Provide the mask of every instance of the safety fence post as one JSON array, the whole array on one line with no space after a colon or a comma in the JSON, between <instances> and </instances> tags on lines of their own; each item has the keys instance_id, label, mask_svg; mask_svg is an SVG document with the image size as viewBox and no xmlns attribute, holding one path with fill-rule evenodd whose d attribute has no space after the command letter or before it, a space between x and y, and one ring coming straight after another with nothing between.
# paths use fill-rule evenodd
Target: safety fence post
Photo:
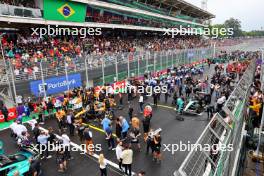
<instances>
[{"instance_id":1,"label":"safety fence post","mask_svg":"<svg viewBox=\"0 0 264 176\"><path fill-rule=\"evenodd\" d=\"M106 58L102 57L102 62L101 60L102 64L101 62L102 72L102 77L103 85L105 85L105 59Z\"/></svg>"},{"instance_id":2,"label":"safety fence post","mask_svg":"<svg viewBox=\"0 0 264 176\"><path fill-rule=\"evenodd\" d=\"M89 83L88 72L88 66L87 61L88 63L88 57L86 57L85 60L85 69L86 81L86 85L85 85L87 89L89 87Z\"/></svg>"},{"instance_id":3,"label":"safety fence post","mask_svg":"<svg viewBox=\"0 0 264 176\"><path fill-rule=\"evenodd\" d=\"M43 72L43 67L42 62L41 60L40 65L41 76L42 84L42 90L44 95L44 99L46 99L46 93L45 80Z\"/></svg>"}]
</instances>

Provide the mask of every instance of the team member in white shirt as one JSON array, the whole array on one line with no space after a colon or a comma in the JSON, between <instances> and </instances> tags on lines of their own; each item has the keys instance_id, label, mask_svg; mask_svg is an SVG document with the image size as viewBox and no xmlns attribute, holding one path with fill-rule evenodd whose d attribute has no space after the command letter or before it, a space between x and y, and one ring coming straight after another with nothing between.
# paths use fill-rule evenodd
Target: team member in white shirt
<instances>
[{"instance_id":1,"label":"team member in white shirt","mask_svg":"<svg viewBox=\"0 0 264 176\"><path fill-rule=\"evenodd\" d=\"M29 121L28 122L31 127L32 132L33 130L34 129L36 124L38 123L36 119L35 118L34 116L33 119Z\"/></svg>"},{"instance_id":2,"label":"team member in white shirt","mask_svg":"<svg viewBox=\"0 0 264 176\"><path fill-rule=\"evenodd\" d=\"M219 112L222 108L226 100L226 97L223 93L221 97L217 99L217 112Z\"/></svg>"},{"instance_id":3,"label":"team member in white shirt","mask_svg":"<svg viewBox=\"0 0 264 176\"><path fill-rule=\"evenodd\" d=\"M12 130L12 135L16 135L15 132L14 133L16 126L17 128L18 122L17 120L15 121L10 125L10 129Z\"/></svg>"},{"instance_id":4,"label":"team member in white shirt","mask_svg":"<svg viewBox=\"0 0 264 176\"><path fill-rule=\"evenodd\" d=\"M143 113L143 110L144 98L142 93L139 98L140 114L141 113Z\"/></svg>"},{"instance_id":5,"label":"team member in white shirt","mask_svg":"<svg viewBox=\"0 0 264 176\"><path fill-rule=\"evenodd\" d=\"M49 151L48 142L49 137L50 137L48 133L45 133L43 130L40 135L37 137L37 141L39 145L40 150L40 154L43 156L41 158L43 159L45 157L48 159L52 157L53 156L49 155Z\"/></svg>"},{"instance_id":6,"label":"team member in white shirt","mask_svg":"<svg viewBox=\"0 0 264 176\"><path fill-rule=\"evenodd\" d=\"M23 125L21 124L17 124L15 128L14 127L13 131L17 136L21 136L22 134L22 132L27 132L27 128Z\"/></svg>"},{"instance_id":7,"label":"team member in white shirt","mask_svg":"<svg viewBox=\"0 0 264 176\"><path fill-rule=\"evenodd\" d=\"M120 140L118 140L117 143L118 143L116 147L116 156L119 163L119 169L122 170L122 158L121 157L123 149L122 145L122 141Z\"/></svg>"},{"instance_id":8,"label":"team member in white shirt","mask_svg":"<svg viewBox=\"0 0 264 176\"><path fill-rule=\"evenodd\" d=\"M99 158L98 160L101 174L101 176L107 176L107 172L106 165L107 167L107 162L103 154L101 154L100 153Z\"/></svg>"},{"instance_id":9,"label":"team member in white shirt","mask_svg":"<svg viewBox=\"0 0 264 176\"><path fill-rule=\"evenodd\" d=\"M70 150L70 142L71 142L69 137L66 133L65 131L64 131L61 137L63 147L65 154L66 159L69 159L67 160L72 159L74 159L71 157Z\"/></svg>"},{"instance_id":10,"label":"team member in white shirt","mask_svg":"<svg viewBox=\"0 0 264 176\"><path fill-rule=\"evenodd\" d=\"M126 145L124 151L123 150L121 157L122 159L122 163L125 169L125 174L127 174L129 176L133 175L132 174L131 170L132 170L133 155L133 151L127 146L129 145Z\"/></svg>"}]
</instances>

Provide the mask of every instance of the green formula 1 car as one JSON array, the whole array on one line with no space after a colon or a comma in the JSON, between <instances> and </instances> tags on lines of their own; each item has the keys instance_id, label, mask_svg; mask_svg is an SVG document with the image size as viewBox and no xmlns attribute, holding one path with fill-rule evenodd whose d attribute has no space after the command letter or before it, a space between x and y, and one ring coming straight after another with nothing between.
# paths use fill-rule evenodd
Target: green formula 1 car
<instances>
[{"instance_id":1,"label":"green formula 1 car","mask_svg":"<svg viewBox=\"0 0 264 176\"><path fill-rule=\"evenodd\" d=\"M15 154L9 155L1 154L0 157L0 176L13 176L15 172L17 172L18 171L20 176L22 176L26 175L29 170L30 166L29 159L35 160L39 158L39 154L29 150L22 150L24 151L20 151Z\"/></svg>"}]
</instances>

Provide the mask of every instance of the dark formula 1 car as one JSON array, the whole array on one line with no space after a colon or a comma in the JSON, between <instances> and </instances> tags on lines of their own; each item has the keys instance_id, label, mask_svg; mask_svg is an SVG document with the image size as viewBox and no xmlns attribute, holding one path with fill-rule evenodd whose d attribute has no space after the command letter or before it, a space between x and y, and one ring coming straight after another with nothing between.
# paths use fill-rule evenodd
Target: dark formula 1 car
<instances>
[{"instance_id":1,"label":"dark formula 1 car","mask_svg":"<svg viewBox=\"0 0 264 176\"><path fill-rule=\"evenodd\" d=\"M202 92L197 92L197 96L198 95L195 99L189 101L184 108L183 111L184 114L198 115L202 115L204 111L205 111L208 104L210 104L211 100L211 98L208 93Z\"/></svg>"},{"instance_id":2,"label":"dark formula 1 car","mask_svg":"<svg viewBox=\"0 0 264 176\"><path fill-rule=\"evenodd\" d=\"M196 115L202 115L205 109L206 108L204 108L199 105L199 101L195 100L192 100L188 102L188 103L184 108L183 113L187 114Z\"/></svg>"},{"instance_id":3,"label":"dark formula 1 car","mask_svg":"<svg viewBox=\"0 0 264 176\"><path fill-rule=\"evenodd\" d=\"M3 155L5 154L0 155L0 176L13 176L15 172L19 171L20 176L21 175L25 175L29 170L30 166L29 159L36 160L39 158L39 154L30 149L28 149L15 153L17 154L7 155Z\"/></svg>"}]
</instances>

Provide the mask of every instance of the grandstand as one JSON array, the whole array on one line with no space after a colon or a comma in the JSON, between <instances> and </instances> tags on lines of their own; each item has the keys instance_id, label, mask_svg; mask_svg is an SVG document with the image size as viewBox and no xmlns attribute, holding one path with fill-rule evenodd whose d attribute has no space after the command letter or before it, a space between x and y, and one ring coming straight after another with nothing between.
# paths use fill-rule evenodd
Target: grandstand
<instances>
[{"instance_id":1,"label":"grandstand","mask_svg":"<svg viewBox=\"0 0 264 176\"><path fill-rule=\"evenodd\" d=\"M87 13L83 14L80 14L78 21L83 23L76 24L71 22L76 22L76 19L74 20L67 19L67 22L62 22L65 21L61 18L55 23L50 20L49 21L48 9L45 10L45 4L48 4L48 1L39 1L33 1L24 5L32 4L27 7L21 7L20 3L12 4L5 1L0 4L1 21L6 23L1 23L3 28L8 22L10 27L14 23L41 24L45 25L49 24L85 26L94 27L115 28L130 29L127 27L122 26L124 21L150 21L152 26L156 23L157 24L163 23L166 27L179 25L179 24L203 26L204 21L214 17L213 15L201 9L183 1L155 1L153 2L149 1L144 2L140 1L120 1L116 0L102 1L85 1L83 0L72 2L71 3L79 6L82 10L87 9ZM112 18L112 20L107 22L115 24L118 23L122 25L98 24L94 23L99 16L101 19L108 18ZM159 30L152 28L145 28L147 30ZM143 27L147 27L146 25L138 24ZM137 24L131 23L135 26ZM156 25L158 28L162 27ZM140 29L145 29L143 28L137 28Z\"/></svg>"},{"instance_id":2,"label":"grandstand","mask_svg":"<svg viewBox=\"0 0 264 176\"><path fill-rule=\"evenodd\" d=\"M146 68L136 71L137 60L125 69L122 65L127 62L126 58L130 56L130 61L145 57L154 58L154 52L158 52L155 57L159 58L163 57L167 64L161 59L161 67L157 66L157 70L173 64L173 57L183 57L184 61L188 55L203 57L212 55L212 51L207 48L211 46L211 41L206 41L194 36L180 37L176 39L171 39L171 36L164 36L163 34L166 28L174 28L180 25L200 28L206 26L203 22L214 17L212 14L181 0L173 1L142 1L120 0L92 1L81 0L67 1L59 1L55 2L50 0L30 1L18 1L5 0L0 2L0 32L4 33L1 37L1 42L3 49L4 60L0 59L2 71L0 82L2 93L12 89L13 94L9 92L8 95L23 94L30 92L29 87L30 80L37 80L54 76L65 75L65 65L67 65L67 73L83 73L83 82L91 82L90 85L96 85L114 81L118 76L120 80L126 78L128 70L132 70L131 74L135 75L144 73ZM102 28L102 36L89 36L83 39L68 35L66 36L51 36L41 39L37 36L31 36L32 28L40 28L47 27L47 25L55 26L70 27ZM189 48L204 48L197 51L185 50ZM114 70L113 64L118 60L118 68ZM102 76L102 64L107 71ZM116 75L112 70L121 71L120 75ZM172 51L176 49L181 49L186 51ZM74 46L73 50L64 50L70 48ZM151 50L149 54L143 50ZM53 50L54 42L57 49ZM67 59L67 63L61 62ZM101 47L102 43L106 45ZM179 56L175 53L181 53ZM19 50L12 49L14 47ZM65 9L70 11L65 12ZM62 41L66 43L61 44Z\"/></svg>"}]
</instances>

